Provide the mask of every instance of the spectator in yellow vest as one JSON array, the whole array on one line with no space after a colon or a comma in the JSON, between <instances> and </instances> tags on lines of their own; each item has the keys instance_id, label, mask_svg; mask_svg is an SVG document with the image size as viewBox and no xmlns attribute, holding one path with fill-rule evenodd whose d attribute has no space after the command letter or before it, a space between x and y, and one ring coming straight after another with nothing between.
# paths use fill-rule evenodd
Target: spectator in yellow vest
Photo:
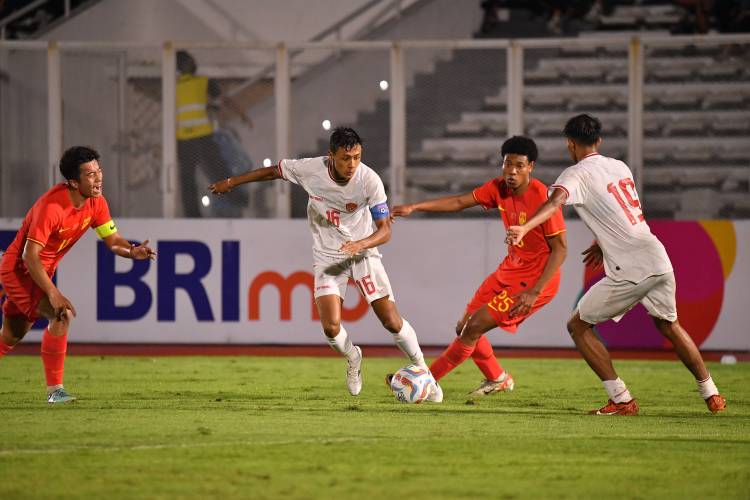
<instances>
[{"instance_id":1,"label":"spectator in yellow vest","mask_svg":"<svg viewBox=\"0 0 750 500\"><path fill-rule=\"evenodd\" d=\"M176 92L176 119L177 129L176 133L178 154L183 212L183 217L200 217L200 199L196 179L200 167L209 179L231 177L231 172L222 157L218 146L213 137L214 128L207 111L209 100L217 98L220 94L220 90L216 82L205 77L196 75L197 65L194 58L186 51L178 51L176 55L176 63L179 74ZM236 203L246 203L248 198L244 197Z\"/></svg>"}]
</instances>

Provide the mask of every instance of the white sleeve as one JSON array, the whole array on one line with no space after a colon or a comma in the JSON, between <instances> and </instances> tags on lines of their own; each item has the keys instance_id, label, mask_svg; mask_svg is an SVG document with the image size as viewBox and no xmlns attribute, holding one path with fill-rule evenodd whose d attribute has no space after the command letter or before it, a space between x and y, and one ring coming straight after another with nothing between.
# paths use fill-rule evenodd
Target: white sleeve
<instances>
[{"instance_id":1,"label":"white sleeve","mask_svg":"<svg viewBox=\"0 0 750 500\"><path fill-rule=\"evenodd\" d=\"M277 166L279 173L283 179L299 185L301 184L299 169L300 164L302 160L284 159L279 162Z\"/></svg>"},{"instance_id":2,"label":"white sleeve","mask_svg":"<svg viewBox=\"0 0 750 500\"><path fill-rule=\"evenodd\" d=\"M368 177L366 185L366 191L368 207L373 207L387 202L387 198L382 180L374 171Z\"/></svg>"},{"instance_id":3,"label":"white sleeve","mask_svg":"<svg viewBox=\"0 0 750 500\"><path fill-rule=\"evenodd\" d=\"M565 204L568 205L582 204L586 202L587 186L579 171L573 168L566 168L560 175L554 183L549 187L549 195L556 188L562 189L566 194L566 199Z\"/></svg>"}]
</instances>

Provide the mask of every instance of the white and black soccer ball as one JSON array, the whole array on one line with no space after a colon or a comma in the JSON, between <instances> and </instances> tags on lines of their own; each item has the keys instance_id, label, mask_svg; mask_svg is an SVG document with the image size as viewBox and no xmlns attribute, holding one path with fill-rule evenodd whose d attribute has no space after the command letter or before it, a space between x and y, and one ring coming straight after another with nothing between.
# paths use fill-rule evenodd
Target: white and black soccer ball
<instances>
[{"instance_id":1,"label":"white and black soccer ball","mask_svg":"<svg viewBox=\"0 0 750 500\"><path fill-rule=\"evenodd\" d=\"M420 366L412 364L404 367L395 372L390 382L390 388L399 402L408 403L418 404L426 400L433 388L436 382L430 371Z\"/></svg>"}]
</instances>

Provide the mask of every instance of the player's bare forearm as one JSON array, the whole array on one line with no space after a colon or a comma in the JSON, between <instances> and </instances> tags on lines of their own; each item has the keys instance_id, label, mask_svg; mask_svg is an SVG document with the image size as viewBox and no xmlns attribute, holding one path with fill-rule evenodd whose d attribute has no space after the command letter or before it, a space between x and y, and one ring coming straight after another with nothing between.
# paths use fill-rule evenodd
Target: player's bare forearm
<instances>
[{"instance_id":1,"label":"player's bare forearm","mask_svg":"<svg viewBox=\"0 0 750 500\"><path fill-rule=\"evenodd\" d=\"M378 246L387 243L390 239L392 234L391 227L391 223L390 219L386 217L375 222L377 229L369 236L360 240L347 242L341 247L341 251L352 256L357 254L364 250Z\"/></svg>"},{"instance_id":2,"label":"player's bare forearm","mask_svg":"<svg viewBox=\"0 0 750 500\"><path fill-rule=\"evenodd\" d=\"M543 271L540 277L532 288L536 293L540 293L559 269L567 256L567 244L565 231L548 239L551 251L550 255Z\"/></svg>"},{"instance_id":3,"label":"player's bare forearm","mask_svg":"<svg viewBox=\"0 0 750 500\"><path fill-rule=\"evenodd\" d=\"M271 167L266 167L249 171L242 174L218 181L210 185L208 189L214 194L221 194L230 192L236 186L247 183L269 181L280 179L281 177L276 166Z\"/></svg>"},{"instance_id":4,"label":"player's bare forearm","mask_svg":"<svg viewBox=\"0 0 750 500\"><path fill-rule=\"evenodd\" d=\"M407 216L415 211L434 212L456 212L474 206L478 204L474 198L472 193L467 193L462 195L458 195L428 200L412 204L394 206L392 213L392 217Z\"/></svg>"},{"instance_id":5,"label":"player's bare forearm","mask_svg":"<svg viewBox=\"0 0 750 500\"><path fill-rule=\"evenodd\" d=\"M107 246L112 252L121 257L136 260L154 259L156 255L156 252L148 246L149 240L145 240L143 243L134 245L118 233L116 233L105 238L104 241Z\"/></svg>"},{"instance_id":6,"label":"player's bare forearm","mask_svg":"<svg viewBox=\"0 0 750 500\"><path fill-rule=\"evenodd\" d=\"M377 230L369 236L359 241L362 245L364 249L372 248L386 243L390 240L392 233L390 220L387 218L376 221Z\"/></svg>"},{"instance_id":7,"label":"player's bare forearm","mask_svg":"<svg viewBox=\"0 0 750 500\"><path fill-rule=\"evenodd\" d=\"M415 211L432 212L456 212L476 205L477 203L472 194L473 193L465 193L465 194L446 197L423 201L412 205Z\"/></svg>"},{"instance_id":8,"label":"player's bare forearm","mask_svg":"<svg viewBox=\"0 0 750 500\"><path fill-rule=\"evenodd\" d=\"M57 292L57 288L48 275L41 261L40 254L42 246L27 239L22 256L24 262L34 283L48 296Z\"/></svg>"}]
</instances>

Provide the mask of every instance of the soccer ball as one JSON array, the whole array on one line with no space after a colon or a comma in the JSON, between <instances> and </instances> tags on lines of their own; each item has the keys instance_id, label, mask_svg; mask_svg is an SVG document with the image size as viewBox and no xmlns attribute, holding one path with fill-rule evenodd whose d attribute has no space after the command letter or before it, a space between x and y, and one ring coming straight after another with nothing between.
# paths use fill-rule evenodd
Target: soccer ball
<instances>
[{"instance_id":1,"label":"soccer ball","mask_svg":"<svg viewBox=\"0 0 750 500\"><path fill-rule=\"evenodd\" d=\"M418 404L424 401L428 397L436 382L429 370L417 365L412 364L399 369L393 376L390 382L390 388L398 401L405 403L411 403Z\"/></svg>"}]
</instances>

